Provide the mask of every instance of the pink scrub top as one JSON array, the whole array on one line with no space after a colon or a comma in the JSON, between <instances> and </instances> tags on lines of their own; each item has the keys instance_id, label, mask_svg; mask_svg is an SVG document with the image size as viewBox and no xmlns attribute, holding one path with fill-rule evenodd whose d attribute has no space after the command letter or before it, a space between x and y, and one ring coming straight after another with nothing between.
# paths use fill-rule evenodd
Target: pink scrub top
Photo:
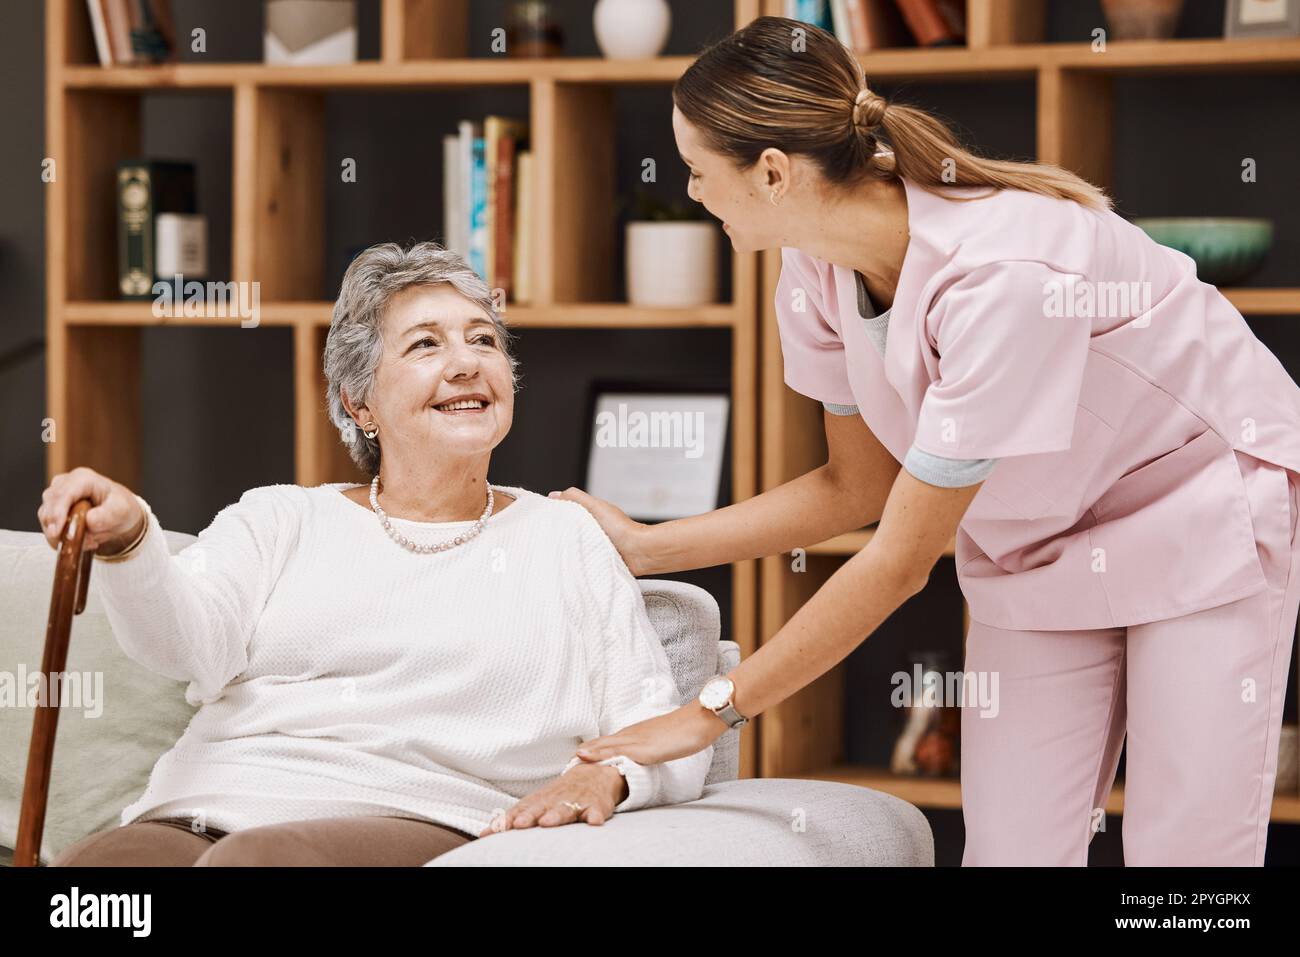
<instances>
[{"instance_id":1,"label":"pink scrub top","mask_svg":"<svg viewBox=\"0 0 1300 957\"><path fill-rule=\"evenodd\" d=\"M912 448L942 458L998 460L961 521L955 541L959 581L974 620L1006 629L1064 630L1115 627L1173 618L1255 594L1266 587L1236 451L1300 472L1300 388L1218 289L1197 279L1193 259L1161 245L1116 213L1022 191L1005 189L971 201L946 200L905 179L910 238L890 314L884 357L866 335L853 270L784 247L776 303L786 384L803 395L837 406L855 405L869 428L900 463ZM950 194L979 196L983 190L950 188Z\"/></svg>"}]
</instances>

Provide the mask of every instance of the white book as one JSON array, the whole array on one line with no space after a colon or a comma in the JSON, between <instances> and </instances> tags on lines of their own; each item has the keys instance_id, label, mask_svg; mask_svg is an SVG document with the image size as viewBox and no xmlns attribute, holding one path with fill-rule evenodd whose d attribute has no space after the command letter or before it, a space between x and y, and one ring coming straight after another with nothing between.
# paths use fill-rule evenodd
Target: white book
<instances>
[{"instance_id":1,"label":"white book","mask_svg":"<svg viewBox=\"0 0 1300 957\"><path fill-rule=\"evenodd\" d=\"M472 204L473 153L474 123L470 120L461 120L458 125L460 158L459 165L461 207L460 211L459 240L457 251L468 263L470 259Z\"/></svg>"},{"instance_id":2,"label":"white book","mask_svg":"<svg viewBox=\"0 0 1300 957\"><path fill-rule=\"evenodd\" d=\"M853 46L847 0L831 0L831 10L834 32L837 38L843 45L852 50Z\"/></svg>"},{"instance_id":3,"label":"white book","mask_svg":"<svg viewBox=\"0 0 1300 957\"><path fill-rule=\"evenodd\" d=\"M171 280L177 274L188 279L206 279L208 268L207 247L207 217L199 214L158 213L155 217L155 278Z\"/></svg>"},{"instance_id":4,"label":"white book","mask_svg":"<svg viewBox=\"0 0 1300 957\"><path fill-rule=\"evenodd\" d=\"M110 41L104 17L104 12L100 0L87 0L87 5L98 58L102 67L109 67L113 65Z\"/></svg>"},{"instance_id":5,"label":"white book","mask_svg":"<svg viewBox=\"0 0 1300 957\"><path fill-rule=\"evenodd\" d=\"M446 248L460 253L463 248L463 240L461 236L461 227L466 218L461 190L460 145L460 137L455 134L448 134L443 137L443 157L444 161L443 178L444 207L443 228L443 242Z\"/></svg>"},{"instance_id":6,"label":"white book","mask_svg":"<svg viewBox=\"0 0 1300 957\"><path fill-rule=\"evenodd\" d=\"M533 155L531 150L522 150L516 156L515 167L516 189L516 210L513 259L515 272L512 291L514 301L523 304L531 303L533 297L531 267L533 260L532 236L534 227L532 212L533 206Z\"/></svg>"}]
</instances>

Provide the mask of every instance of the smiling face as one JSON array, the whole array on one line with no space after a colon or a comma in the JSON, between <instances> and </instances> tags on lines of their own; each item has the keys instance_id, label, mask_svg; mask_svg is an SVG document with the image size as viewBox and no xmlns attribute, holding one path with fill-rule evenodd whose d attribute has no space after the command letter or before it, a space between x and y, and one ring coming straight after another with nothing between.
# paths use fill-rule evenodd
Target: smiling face
<instances>
[{"instance_id":1,"label":"smiling face","mask_svg":"<svg viewBox=\"0 0 1300 957\"><path fill-rule=\"evenodd\" d=\"M769 196L773 187L778 190L778 200L788 190L791 167L790 159L774 148L765 150L754 167L746 171L738 170L730 158L707 147L698 129L674 105L672 122L678 150L689 169L688 194L722 222L735 250L740 252L759 251L783 245L782 223L788 224L788 210L771 203Z\"/></svg>"},{"instance_id":2,"label":"smiling face","mask_svg":"<svg viewBox=\"0 0 1300 957\"><path fill-rule=\"evenodd\" d=\"M426 461L429 456L468 458L489 454L504 438L512 425L514 388L510 362L490 317L448 284L411 286L391 296L385 314L382 336L383 348L366 405L344 402L357 424L377 423L385 463Z\"/></svg>"}]
</instances>

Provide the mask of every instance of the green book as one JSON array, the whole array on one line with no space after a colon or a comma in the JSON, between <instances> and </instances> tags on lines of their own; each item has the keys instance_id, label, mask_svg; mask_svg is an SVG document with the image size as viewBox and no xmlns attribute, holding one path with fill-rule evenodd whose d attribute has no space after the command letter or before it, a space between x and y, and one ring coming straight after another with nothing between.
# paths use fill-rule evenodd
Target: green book
<instances>
[{"instance_id":1,"label":"green book","mask_svg":"<svg viewBox=\"0 0 1300 957\"><path fill-rule=\"evenodd\" d=\"M118 260L119 293L123 299L151 299L156 275L155 217L160 213L196 213L195 168L193 163L142 159L120 161L117 168Z\"/></svg>"}]
</instances>

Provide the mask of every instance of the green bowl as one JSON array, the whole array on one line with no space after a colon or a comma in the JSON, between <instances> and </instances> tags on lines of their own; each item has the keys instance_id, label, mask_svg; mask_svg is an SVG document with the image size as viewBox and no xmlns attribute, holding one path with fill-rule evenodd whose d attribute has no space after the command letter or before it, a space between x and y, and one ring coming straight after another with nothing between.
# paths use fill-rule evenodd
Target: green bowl
<instances>
[{"instance_id":1,"label":"green bowl","mask_svg":"<svg viewBox=\"0 0 1300 957\"><path fill-rule=\"evenodd\" d=\"M1217 286L1228 286L1238 283L1259 267L1270 248L1273 236L1273 222L1265 219L1215 217L1134 218L1133 223L1141 228L1155 241L1184 253L1195 261L1199 280Z\"/></svg>"}]
</instances>

